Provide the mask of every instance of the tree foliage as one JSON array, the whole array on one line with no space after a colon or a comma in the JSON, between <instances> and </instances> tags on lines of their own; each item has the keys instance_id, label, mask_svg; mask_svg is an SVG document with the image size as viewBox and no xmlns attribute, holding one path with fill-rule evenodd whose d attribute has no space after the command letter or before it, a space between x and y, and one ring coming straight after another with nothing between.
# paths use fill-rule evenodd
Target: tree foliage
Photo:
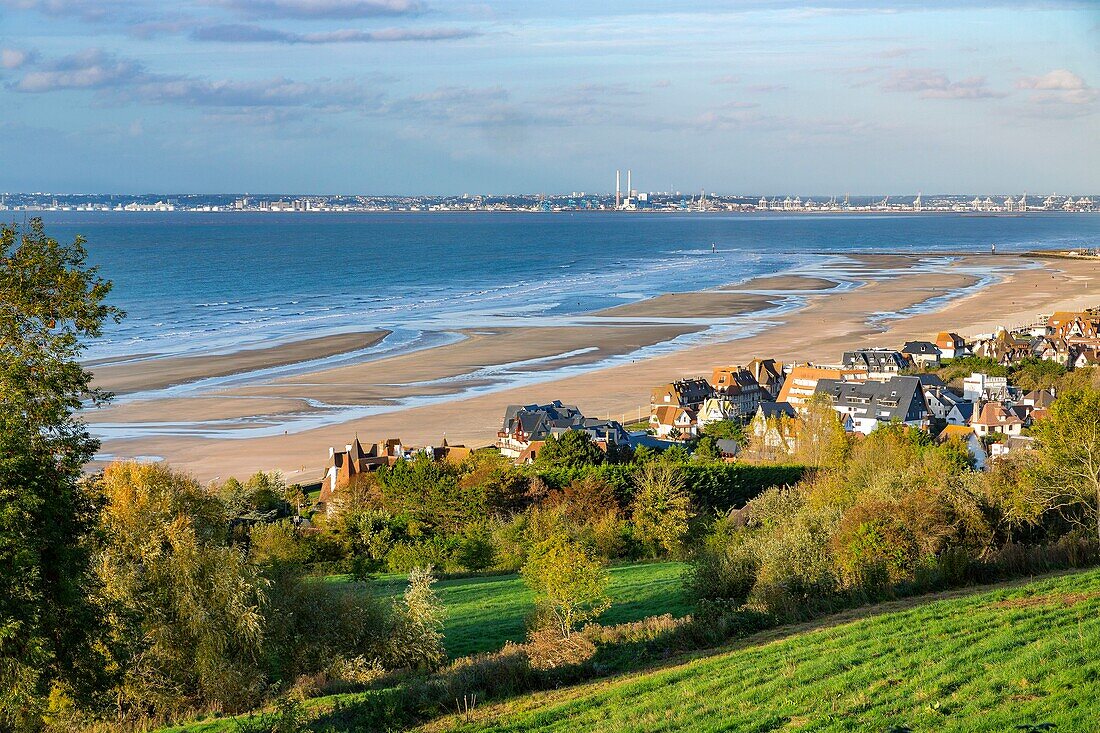
<instances>
[{"instance_id":1,"label":"tree foliage","mask_svg":"<svg viewBox=\"0 0 1100 733\"><path fill-rule=\"evenodd\" d=\"M639 540L646 544L654 555L662 552L670 554L679 553L693 513L690 498L685 490L683 474L678 466L668 463L654 462L646 466L637 477L637 489L633 503L633 518L635 533Z\"/></svg>"},{"instance_id":2,"label":"tree foliage","mask_svg":"<svg viewBox=\"0 0 1100 733\"><path fill-rule=\"evenodd\" d=\"M91 375L78 361L87 339L99 336L105 323L121 318L122 312L104 302L112 287L88 263L83 238L64 245L46 235L40 218L26 226L0 225L0 585L4 590L0 595L0 728L33 728L39 725L42 704L52 686L63 686L67 694L85 698L96 683L99 664L90 648L98 615L88 602L92 592L87 543L95 519L93 498L81 483L81 470L99 446L74 415L84 401L100 405L109 395L91 387Z\"/></svg>"},{"instance_id":3,"label":"tree foliage","mask_svg":"<svg viewBox=\"0 0 1100 733\"><path fill-rule=\"evenodd\" d=\"M602 463L605 457L603 453L586 432L574 430L568 430L559 436L551 434L547 438L537 456L536 464L542 466L552 466L570 468L592 465Z\"/></svg>"},{"instance_id":4,"label":"tree foliage","mask_svg":"<svg viewBox=\"0 0 1100 733\"><path fill-rule=\"evenodd\" d=\"M1080 512L1090 519L1100 540L1100 389L1083 389L1062 394L1053 404L1047 419L1039 421L1033 428L1033 435L1040 444L1040 460L1034 464L1032 474L1040 499L1057 508Z\"/></svg>"},{"instance_id":5,"label":"tree foliage","mask_svg":"<svg viewBox=\"0 0 1100 733\"><path fill-rule=\"evenodd\" d=\"M582 623L596 618L609 607L610 601L606 594L610 577L591 551L573 540L565 532L557 532L534 547L522 571L525 581L536 592L536 602L545 616L552 619L555 629L564 637L569 637Z\"/></svg>"},{"instance_id":6,"label":"tree foliage","mask_svg":"<svg viewBox=\"0 0 1100 733\"><path fill-rule=\"evenodd\" d=\"M102 545L96 564L108 620L107 644L117 676L114 692L118 714L125 717L167 714L214 701L227 709L241 709L256 701L263 689L263 657L265 582L241 551L226 545L227 525L224 504L193 481L159 465L120 463L106 469L101 484L106 499L101 520Z\"/></svg>"}]
</instances>

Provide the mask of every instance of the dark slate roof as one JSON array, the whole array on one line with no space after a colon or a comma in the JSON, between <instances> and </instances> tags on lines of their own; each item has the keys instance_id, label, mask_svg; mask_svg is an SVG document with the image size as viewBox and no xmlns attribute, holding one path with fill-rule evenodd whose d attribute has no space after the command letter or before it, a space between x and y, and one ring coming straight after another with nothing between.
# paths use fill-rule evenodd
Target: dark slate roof
<instances>
[{"instance_id":1,"label":"dark slate roof","mask_svg":"<svg viewBox=\"0 0 1100 733\"><path fill-rule=\"evenodd\" d=\"M916 377L924 387L931 387L946 388L946 385L938 375L931 373L915 375Z\"/></svg>"},{"instance_id":2,"label":"dark slate roof","mask_svg":"<svg viewBox=\"0 0 1100 733\"><path fill-rule=\"evenodd\" d=\"M933 355L939 355L940 351L936 345L927 341L911 341L905 343L901 350L901 353L908 354Z\"/></svg>"},{"instance_id":3,"label":"dark slate roof","mask_svg":"<svg viewBox=\"0 0 1100 733\"><path fill-rule=\"evenodd\" d=\"M884 382L848 382L832 379L819 380L815 393L828 394L835 405L850 408L855 418L872 418L888 422L894 420L905 422L926 418L926 407L919 379L912 377L892 377Z\"/></svg>"},{"instance_id":4,"label":"dark slate roof","mask_svg":"<svg viewBox=\"0 0 1100 733\"><path fill-rule=\"evenodd\" d=\"M790 403L784 402L762 402L759 406L759 411L766 418L785 416L793 418L797 416L794 408Z\"/></svg>"},{"instance_id":5,"label":"dark slate roof","mask_svg":"<svg viewBox=\"0 0 1100 733\"><path fill-rule=\"evenodd\" d=\"M859 349L854 351L844 352L843 357L843 365L847 368L865 368L872 372L879 372L888 371L888 368L901 369L908 367L908 361L900 352L890 349Z\"/></svg>"},{"instance_id":6,"label":"dark slate roof","mask_svg":"<svg viewBox=\"0 0 1100 733\"><path fill-rule=\"evenodd\" d=\"M740 452L740 446L735 440L729 439L718 439L716 442L717 448L722 455L735 456Z\"/></svg>"},{"instance_id":7,"label":"dark slate roof","mask_svg":"<svg viewBox=\"0 0 1100 733\"><path fill-rule=\"evenodd\" d=\"M954 409L957 409L963 419L969 421L974 411L975 403L971 401L960 400L954 403Z\"/></svg>"}]
</instances>

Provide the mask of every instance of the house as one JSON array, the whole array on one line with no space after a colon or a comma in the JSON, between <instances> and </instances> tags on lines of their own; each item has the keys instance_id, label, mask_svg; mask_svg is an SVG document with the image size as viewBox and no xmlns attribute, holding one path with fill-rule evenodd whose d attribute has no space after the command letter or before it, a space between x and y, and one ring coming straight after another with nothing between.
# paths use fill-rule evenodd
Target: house
<instances>
[{"instance_id":1,"label":"house","mask_svg":"<svg viewBox=\"0 0 1100 733\"><path fill-rule=\"evenodd\" d=\"M1066 340L1061 338L1048 336L1040 336L1033 339L1031 343L1031 353L1037 358L1058 363L1067 366L1071 360L1071 349Z\"/></svg>"},{"instance_id":2,"label":"house","mask_svg":"<svg viewBox=\"0 0 1100 733\"><path fill-rule=\"evenodd\" d=\"M1052 389L1048 390L1034 390L1023 394L1020 400L1020 404L1029 405L1036 409L1049 409L1056 398L1055 391Z\"/></svg>"},{"instance_id":3,"label":"house","mask_svg":"<svg viewBox=\"0 0 1100 733\"><path fill-rule=\"evenodd\" d=\"M659 438L675 440L683 440L698 435L697 412L689 408L684 408L673 405L662 405L655 408L651 414L649 423L655 434Z\"/></svg>"},{"instance_id":4,"label":"house","mask_svg":"<svg viewBox=\"0 0 1100 733\"><path fill-rule=\"evenodd\" d=\"M948 425L937 437L938 442L945 442L949 440L957 440L965 444L974 466L977 470L984 470L989 457L980 439L970 428L964 425Z\"/></svg>"},{"instance_id":5,"label":"house","mask_svg":"<svg viewBox=\"0 0 1100 733\"><path fill-rule=\"evenodd\" d=\"M917 366L939 366L941 356L938 347L933 343L926 341L911 341L905 343L901 349L901 353Z\"/></svg>"},{"instance_id":6,"label":"house","mask_svg":"<svg viewBox=\"0 0 1100 733\"><path fill-rule=\"evenodd\" d=\"M867 373L867 380L883 380L899 374L903 370L908 368L912 365L908 358L900 352L892 349L868 348L845 352L842 357L843 367L847 369L864 369Z\"/></svg>"},{"instance_id":7,"label":"house","mask_svg":"<svg viewBox=\"0 0 1100 733\"><path fill-rule=\"evenodd\" d=\"M673 405L679 407L697 409L707 397L712 396L714 391L709 383L703 378L697 377L695 378L683 379L657 387L651 391L651 409L655 409L659 406Z\"/></svg>"},{"instance_id":8,"label":"house","mask_svg":"<svg viewBox=\"0 0 1100 733\"><path fill-rule=\"evenodd\" d=\"M1100 312L1095 310L1077 311L1061 311L1053 313L1046 321L1046 334L1063 339L1079 338L1090 339L1100 339Z\"/></svg>"},{"instance_id":9,"label":"house","mask_svg":"<svg viewBox=\"0 0 1100 733\"><path fill-rule=\"evenodd\" d=\"M940 352L941 358L951 359L961 357L967 355L967 349L965 340L955 332L940 332L937 336L934 344Z\"/></svg>"},{"instance_id":10,"label":"house","mask_svg":"<svg viewBox=\"0 0 1100 733\"><path fill-rule=\"evenodd\" d=\"M867 380L867 370L862 368L854 369L844 369L832 367L821 367L810 365L793 367L786 377L777 402L789 404L797 409L801 407L809 397L814 394L817 384L822 379L831 379L845 381L861 382Z\"/></svg>"},{"instance_id":11,"label":"house","mask_svg":"<svg viewBox=\"0 0 1100 733\"><path fill-rule=\"evenodd\" d=\"M976 403L965 399L961 399L952 406L944 418L949 425L969 426L975 410Z\"/></svg>"},{"instance_id":12,"label":"house","mask_svg":"<svg viewBox=\"0 0 1100 733\"><path fill-rule=\"evenodd\" d=\"M922 386L930 417L946 421L950 424L967 425L974 404L941 383L939 385L925 384L922 380Z\"/></svg>"},{"instance_id":13,"label":"house","mask_svg":"<svg viewBox=\"0 0 1100 733\"><path fill-rule=\"evenodd\" d=\"M999 364L1008 366L1032 355L1030 339L1017 336L1002 326L991 338L978 340L973 349L974 355L992 360Z\"/></svg>"},{"instance_id":14,"label":"house","mask_svg":"<svg viewBox=\"0 0 1100 733\"><path fill-rule=\"evenodd\" d=\"M1007 378L987 375L983 373L974 373L963 379L963 398L974 402L987 401L1004 401L1009 399L1009 390Z\"/></svg>"},{"instance_id":15,"label":"house","mask_svg":"<svg viewBox=\"0 0 1100 733\"><path fill-rule=\"evenodd\" d=\"M992 401L984 404L972 419L970 425L975 434L982 437L998 433L1007 436L1019 436L1024 425L1024 420L1015 412L1007 407L1002 402Z\"/></svg>"},{"instance_id":16,"label":"house","mask_svg":"<svg viewBox=\"0 0 1100 733\"><path fill-rule=\"evenodd\" d=\"M734 401L722 396L715 396L706 399L697 412L697 421L700 428L712 423L727 420L743 420L744 414Z\"/></svg>"},{"instance_id":17,"label":"house","mask_svg":"<svg viewBox=\"0 0 1100 733\"><path fill-rule=\"evenodd\" d=\"M815 393L827 395L834 409L843 417L850 420L852 431L868 434L881 423L897 422L923 429L927 428L930 417L920 380L914 377L896 376L881 382L871 381L860 383L835 380L819 380Z\"/></svg>"},{"instance_id":18,"label":"house","mask_svg":"<svg viewBox=\"0 0 1100 733\"><path fill-rule=\"evenodd\" d=\"M1100 365L1100 346L1087 346L1079 345L1073 348L1073 355L1070 362L1073 368L1082 368L1092 366Z\"/></svg>"},{"instance_id":19,"label":"house","mask_svg":"<svg viewBox=\"0 0 1100 733\"><path fill-rule=\"evenodd\" d=\"M559 436L564 433L573 430L587 433L593 442L605 450L612 447L629 445L629 435L619 422L585 417L576 406L564 404L556 400L548 404L510 405L506 408L503 424L497 434L497 446L503 456L519 459L530 450L532 443L543 441L551 435Z\"/></svg>"},{"instance_id":20,"label":"house","mask_svg":"<svg viewBox=\"0 0 1100 733\"><path fill-rule=\"evenodd\" d=\"M714 396L703 401L704 407L709 401L719 398L729 405L730 410L728 416L720 419L739 419L746 420L754 414L760 402L771 399L770 394L760 386L752 372L741 366L715 368L710 382L714 391Z\"/></svg>"},{"instance_id":21,"label":"house","mask_svg":"<svg viewBox=\"0 0 1100 733\"><path fill-rule=\"evenodd\" d=\"M384 466L392 466L398 461L407 458L409 454L401 440L392 438L372 445L366 450L356 436L352 443L345 445L344 451L336 451L334 447L329 447L329 462L322 480L318 503L327 514L333 506L333 501L339 490L351 484L361 475L375 471Z\"/></svg>"},{"instance_id":22,"label":"house","mask_svg":"<svg viewBox=\"0 0 1100 733\"><path fill-rule=\"evenodd\" d=\"M767 455L774 456L791 453L796 449L799 423L796 411L792 405L784 402L766 402L761 403L749 426L749 433L753 438L754 443Z\"/></svg>"},{"instance_id":23,"label":"house","mask_svg":"<svg viewBox=\"0 0 1100 733\"><path fill-rule=\"evenodd\" d=\"M749 371L760 386L770 397L765 399L775 400L783 386L785 378L783 363L770 359L763 359L755 358L744 367Z\"/></svg>"},{"instance_id":24,"label":"house","mask_svg":"<svg viewBox=\"0 0 1100 733\"><path fill-rule=\"evenodd\" d=\"M994 443L990 446L990 459L998 459L1016 453L1031 451L1037 450L1034 438L1026 436L1011 436L1000 442Z\"/></svg>"}]
</instances>

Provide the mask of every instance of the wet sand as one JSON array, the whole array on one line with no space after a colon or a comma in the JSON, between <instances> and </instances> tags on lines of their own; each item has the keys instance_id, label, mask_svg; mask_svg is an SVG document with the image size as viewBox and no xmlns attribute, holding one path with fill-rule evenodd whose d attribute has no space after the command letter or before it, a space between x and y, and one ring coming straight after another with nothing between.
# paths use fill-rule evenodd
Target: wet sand
<instances>
[{"instance_id":1,"label":"wet sand","mask_svg":"<svg viewBox=\"0 0 1100 733\"><path fill-rule=\"evenodd\" d=\"M801 275L776 275L759 277L741 284L724 286L721 290L751 290L774 291L804 291L827 290L837 287L838 282L824 278Z\"/></svg>"},{"instance_id":2,"label":"wet sand","mask_svg":"<svg viewBox=\"0 0 1100 733\"><path fill-rule=\"evenodd\" d=\"M697 318L728 318L758 311L774 306L780 299L759 295L730 291L703 291L687 293L672 293L599 311L593 315L608 317Z\"/></svg>"},{"instance_id":3,"label":"wet sand","mask_svg":"<svg viewBox=\"0 0 1100 733\"><path fill-rule=\"evenodd\" d=\"M678 377L709 374L713 365L743 362L756 357L772 357L784 361L838 361L841 351L862 346L899 346L907 340L933 338L938 331L951 330L970 336L992 330L999 325L1014 326L1032 322L1038 313L1100 305L1097 263L1059 259L1039 260L1008 256L963 258L945 272L930 272L913 257L892 256L876 264L890 273L853 290L806 294L807 307L771 320L760 334L733 341L692 347L669 354L539 383L356 419L288 435L254 438L151 437L108 441L103 451L119 456L159 455L203 480L278 468L294 481L315 480L321 473L329 445L343 445L355 432L366 441L396 436L412 444L436 444L445 432L450 442L476 446L492 443L506 405L559 399L579 405L588 415L631 420L649 411L645 404L651 387ZM466 342L325 372L283 379L274 384L235 390L264 392L275 412L300 408L301 398L334 389L366 399L386 398L410 389L422 392L431 385L409 385L413 381L435 379L486 363L499 363L599 342L602 325L553 333L548 328L506 329L475 333ZM882 313L894 313L976 282L975 276L957 270L1000 271L1004 280L945 304L937 312L884 320ZM205 403L183 413L181 404L163 400L145 404L143 418L171 415L205 416L238 412L239 401L207 396Z\"/></svg>"},{"instance_id":4,"label":"wet sand","mask_svg":"<svg viewBox=\"0 0 1100 733\"><path fill-rule=\"evenodd\" d=\"M95 379L95 386L120 394L160 389L171 386L193 382L201 379L226 376L324 358L373 346L389 335L388 331L367 332L340 334L296 341L264 348L249 349L226 354L155 358L102 365L91 364Z\"/></svg>"}]
</instances>

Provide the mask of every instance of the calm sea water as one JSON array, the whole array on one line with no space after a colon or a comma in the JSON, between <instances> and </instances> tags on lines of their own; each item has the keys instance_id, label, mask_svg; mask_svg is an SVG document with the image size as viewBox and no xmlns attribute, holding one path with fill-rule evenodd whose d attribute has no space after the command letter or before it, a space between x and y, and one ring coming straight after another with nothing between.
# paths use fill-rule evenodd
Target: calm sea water
<instances>
[{"instance_id":1,"label":"calm sea water","mask_svg":"<svg viewBox=\"0 0 1100 733\"><path fill-rule=\"evenodd\" d=\"M1100 215L1033 215L1010 217L902 216L527 214L333 214L44 212L47 229L56 238L87 237L92 262L116 285L111 299L129 315L88 350L89 359L128 354L225 351L256 344L379 327L396 331L389 345L409 345L448 328L547 322L662 293L701 289L792 269L811 270L831 255L889 252L988 252L992 243L1003 251L1100 245Z\"/></svg>"}]
</instances>

